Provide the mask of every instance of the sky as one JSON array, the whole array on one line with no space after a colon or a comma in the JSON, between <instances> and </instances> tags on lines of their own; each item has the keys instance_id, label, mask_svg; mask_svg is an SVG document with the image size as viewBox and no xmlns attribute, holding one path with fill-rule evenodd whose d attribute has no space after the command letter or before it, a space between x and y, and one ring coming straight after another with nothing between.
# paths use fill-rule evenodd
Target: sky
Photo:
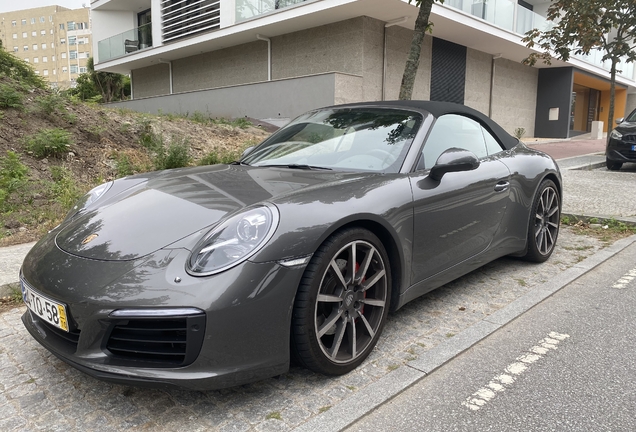
<instances>
[{"instance_id":1,"label":"sky","mask_svg":"<svg viewBox=\"0 0 636 432\"><path fill-rule=\"evenodd\" d=\"M40 7L57 5L72 9L76 9L81 8L83 4L90 7L90 0L23 0L19 1L11 0L0 0L0 13L18 10L28 9Z\"/></svg>"}]
</instances>

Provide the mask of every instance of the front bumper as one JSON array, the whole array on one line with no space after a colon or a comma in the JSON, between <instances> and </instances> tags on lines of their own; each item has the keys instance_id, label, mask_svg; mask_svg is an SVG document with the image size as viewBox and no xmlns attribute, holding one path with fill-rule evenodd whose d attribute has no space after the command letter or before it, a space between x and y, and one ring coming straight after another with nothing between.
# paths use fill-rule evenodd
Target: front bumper
<instances>
[{"instance_id":1,"label":"front bumper","mask_svg":"<svg viewBox=\"0 0 636 432\"><path fill-rule=\"evenodd\" d=\"M198 390L206 390L235 386L284 373L289 367L289 332L294 296L305 267L286 268L276 263L254 263L247 261L218 275L202 278L189 277L184 270L184 263L189 253L186 249L164 250L123 266L121 262L91 261L62 252L51 242L41 242L27 258L23 267L23 277L30 287L38 292L66 305L70 332L56 329L28 310L22 318L25 327L36 340L55 355L72 366L96 378L122 384L157 387L183 387ZM181 320L184 324L183 333L188 346L182 359L171 362L164 356L155 356L147 349L141 354L132 350L115 351L112 341L113 329L119 326L139 327L139 321L129 316L113 316L113 311L172 311L177 308L202 311L196 322L191 317L171 317L146 316L149 328L165 324L170 320ZM90 282L112 280L98 288ZM161 333L171 339L176 333ZM175 283L175 273L182 279ZM119 339L127 340L128 333Z\"/></svg>"},{"instance_id":2,"label":"front bumper","mask_svg":"<svg viewBox=\"0 0 636 432\"><path fill-rule=\"evenodd\" d=\"M632 135L626 135L620 140L610 137L606 151L606 156L609 161L624 163L631 162L636 163L636 152L635 148L636 144L636 140L631 140Z\"/></svg>"}]
</instances>

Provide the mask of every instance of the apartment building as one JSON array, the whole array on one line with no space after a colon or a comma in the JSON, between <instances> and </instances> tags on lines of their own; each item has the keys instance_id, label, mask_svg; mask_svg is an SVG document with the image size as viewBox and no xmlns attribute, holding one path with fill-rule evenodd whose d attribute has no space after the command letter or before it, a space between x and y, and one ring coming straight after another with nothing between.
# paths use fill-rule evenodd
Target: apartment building
<instances>
[{"instance_id":1,"label":"apartment building","mask_svg":"<svg viewBox=\"0 0 636 432\"><path fill-rule=\"evenodd\" d=\"M418 9L406 0L93 0L91 4L97 70L131 74L133 100L121 104L132 109L153 112L207 112L215 116L248 116L282 123L306 110L329 104L397 98ZM593 121L606 121L609 99L609 65L602 62L600 52L549 65L523 66L520 61L531 52L521 41L523 33L532 28L544 29L551 25L545 18L549 0L446 0L443 4L435 3L432 10L433 36L426 36L413 98L458 102L473 107L490 116L510 132L522 127L528 136L564 138L590 130ZM636 107L636 84L633 64L620 64L616 95L616 118Z\"/></svg>"},{"instance_id":2,"label":"apartment building","mask_svg":"<svg viewBox=\"0 0 636 432\"><path fill-rule=\"evenodd\" d=\"M0 14L0 38L6 50L32 65L36 73L40 75L49 82L52 87L63 89L73 87L79 74L86 72L86 63L88 58L92 56L92 48L93 44L90 27L90 8L85 8L72 10L59 6L48 6L4 13Z\"/></svg>"}]
</instances>

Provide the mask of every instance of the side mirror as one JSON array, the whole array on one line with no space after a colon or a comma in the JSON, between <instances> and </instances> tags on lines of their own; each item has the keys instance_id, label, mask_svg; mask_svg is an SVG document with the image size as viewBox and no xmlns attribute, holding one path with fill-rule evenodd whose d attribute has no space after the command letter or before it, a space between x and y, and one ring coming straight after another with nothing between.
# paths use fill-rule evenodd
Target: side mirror
<instances>
[{"instance_id":1,"label":"side mirror","mask_svg":"<svg viewBox=\"0 0 636 432\"><path fill-rule=\"evenodd\" d=\"M468 171L473 170L479 167L480 163L476 155L468 150L457 148L450 148L441 154L437 160L436 163L431 169L429 177L439 182L446 173L453 172Z\"/></svg>"},{"instance_id":2,"label":"side mirror","mask_svg":"<svg viewBox=\"0 0 636 432\"><path fill-rule=\"evenodd\" d=\"M617 119L616 118L615 122L617 125L621 124L624 120L624 118L622 117Z\"/></svg>"},{"instance_id":3,"label":"side mirror","mask_svg":"<svg viewBox=\"0 0 636 432\"><path fill-rule=\"evenodd\" d=\"M255 146L251 146L249 147L243 151L242 156L241 154L241 159L248 155L250 153L254 150Z\"/></svg>"}]
</instances>

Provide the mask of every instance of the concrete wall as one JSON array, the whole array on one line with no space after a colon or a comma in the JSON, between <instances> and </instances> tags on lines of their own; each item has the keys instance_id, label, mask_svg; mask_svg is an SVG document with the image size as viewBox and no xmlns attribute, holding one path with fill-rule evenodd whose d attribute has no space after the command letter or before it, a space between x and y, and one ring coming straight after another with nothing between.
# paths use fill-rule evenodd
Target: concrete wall
<instances>
[{"instance_id":1,"label":"concrete wall","mask_svg":"<svg viewBox=\"0 0 636 432\"><path fill-rule=\"evenodd\" d=\"M509 133L513 133L515 129L520 127L525 129L525 137L535 136L535 116L537 101L538 69L526 66L520 63L501 58L495 61L495 74L492 104L492 119L498 123ZM484 87L488 87L488 83L484 83Z\"/></svg>"},{"instance_id":2,"label":"concrete wall","mask_svg":"<svg viewBox=\"0 0 636 432\"><path fill-rule=\"evenodd\" d=\"M330 105L358 100L362 91L362 77L335 73L324 74L212 89L168 95L151 97L109 104L108 107L120 107L142 112L155 113L159 112L181 114L197 112L207 113L213 117L233 118L247 116L262 119L278 119L289 120L309 110Z\"/></svg>"},{"instance_id":3,"label":"concrete wall","mask_svg":"<svg viewBox=\"0 0 636 432\"><path fill-rule=\"evenodd\" d=\"M169 64L157 64L159 65L151 66L131 71L131 77L133 89L133 96L135 99L168 94L170 93L169 72Z\"/></svg>"},{"instance_id":4,"label":"concrete wall","mask_svg":"<svg viewBox=\"0 0 636 432\"><path fill-rule=\"evenodd\" d=\"M465 97L464 104L481 112L486 115L489 115L491 82L491 69L492 55L468 48L467 51L466 68ZM535 122L533 117L532 122Z\"/></svg>"},{"instance_id":5,"label":"concrete wall","mask_svg":"<svg viewBox=\"0 0 636 432\"><path fill-rule=\"evenodd\" d=\"M267 80L267 43L263 41L255 41L246 44L202 54L173 61L173 89L175 93L263 81Z\"/></svg>"},{"instance_id":6,"label":"concrete wall","mask_svg":"<svg viewBox=\"0 0 636 432\"><path fill-rule=\"evenodd\" d=\"M387 33L386 61L387 65L387 74L385 88L386 100L394 100L398 98L402 78L406 62L412 39L413 31L399 26L393 26L386 29ZM428 100L430 96L431 59L432 45L432 37L427 34L424 39L421 54L420 63L416 77L412 99Z\"/></svg>"}]
</instances>

